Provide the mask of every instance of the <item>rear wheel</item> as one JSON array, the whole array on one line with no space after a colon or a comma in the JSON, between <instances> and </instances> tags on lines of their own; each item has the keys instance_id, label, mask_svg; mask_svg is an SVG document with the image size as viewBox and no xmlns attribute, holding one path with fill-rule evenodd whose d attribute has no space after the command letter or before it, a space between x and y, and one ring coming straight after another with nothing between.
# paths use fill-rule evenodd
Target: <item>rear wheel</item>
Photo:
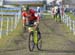
<instances>
[{"instance_id":1,"label":"rear wheel","mask_svg":"<svg viewBox=\"0 0 75 55\"><path fill-rule=\"evenodd\" d=\"M29 51L33 51L35 45L34 42L33 36L33 32L32 31L29 35Z\"/></svg>"}]
</instances>

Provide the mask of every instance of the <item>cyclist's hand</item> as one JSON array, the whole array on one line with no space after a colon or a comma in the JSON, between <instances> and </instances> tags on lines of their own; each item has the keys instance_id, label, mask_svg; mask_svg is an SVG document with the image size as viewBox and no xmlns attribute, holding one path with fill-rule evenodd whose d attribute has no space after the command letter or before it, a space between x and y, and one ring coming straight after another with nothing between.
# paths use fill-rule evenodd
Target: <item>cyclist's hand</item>
<instances>
[{"instance_id":1,"label":"cyclist's hand","mask_svg":"<svg viewBox=\"0 0 75 55\"><path fill-rule=\"evenodd\" d=\"M37 24L39 24L39 21L37 21Z\"/></svg>"},{"instance_id":2,"label":"cyclist's hand","mask_svg":"<svg viewBox=\"0 0 75 55\"><path fill-rule=\"evenodd\" d=\"M38 26L39 24L39 22L35 22L34 25Z\"/></svg>"}]
</instances>

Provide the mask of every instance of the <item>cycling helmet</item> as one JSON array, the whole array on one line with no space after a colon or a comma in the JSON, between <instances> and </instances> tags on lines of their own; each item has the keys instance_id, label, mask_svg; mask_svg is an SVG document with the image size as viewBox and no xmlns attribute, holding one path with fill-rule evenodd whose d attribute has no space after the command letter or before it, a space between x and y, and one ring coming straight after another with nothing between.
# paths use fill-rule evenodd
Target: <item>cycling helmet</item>
<instances>
[{"instance_id":1,"label":"cycling helmet","mask_svg":"<svg viewBox=\"0 0 75 55\"><path fill-rule=\"evenodd\" d=\"M31 14L35 14L35 10L33 9L29 9L29 11Z\"/></svg>"}]
</instances>

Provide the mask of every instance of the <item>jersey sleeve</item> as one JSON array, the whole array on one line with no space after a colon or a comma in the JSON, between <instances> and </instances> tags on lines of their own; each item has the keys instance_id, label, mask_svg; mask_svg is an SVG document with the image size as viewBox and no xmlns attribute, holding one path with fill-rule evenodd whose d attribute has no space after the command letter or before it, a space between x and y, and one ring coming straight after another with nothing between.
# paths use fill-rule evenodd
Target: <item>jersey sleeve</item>
<instances>
[{"instance_id":1,"label":"jersey sleeve","mask_svg":"<svg viewBox=\"0 0 75 55\"><path fill-rule=\"evenodd\" d=\"M37 15L39 14L35 13L35 17L39 16Z\"/></svg>"},{"instance_id":2,"label":"jersey sleeve","mask_svg":"<svg viewBox=\"0 0 75 55\"><path fill-rule=\"evenodd\" d=\"M25 12L22 12L22 16L26 17L27 16L29 15Z\"/></svg>"}]
</instances>

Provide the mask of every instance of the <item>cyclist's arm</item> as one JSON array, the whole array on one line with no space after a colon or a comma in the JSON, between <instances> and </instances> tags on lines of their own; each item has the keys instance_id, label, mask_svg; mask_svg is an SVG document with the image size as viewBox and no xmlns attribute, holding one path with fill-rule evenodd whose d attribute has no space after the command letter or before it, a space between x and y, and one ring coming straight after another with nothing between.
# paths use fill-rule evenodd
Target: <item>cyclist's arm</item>
<instances>
[{"instance_id":1,"label":"cyclist's arm","mask_svg":"<svg viewBox=\"0 0 75 55\"><path fill-rule=\"evenodd\" d=\"M37 24L41 23L40 22L40 17L38 15L37 20Z\"/></svg>"},{"instance_id":2,"label":"cyclist's arm","mask_svg":"<svg viewBox=\"0 0 75 55\"><path fill-rule=\"evenodd\" d=\"M36 12L35 16L37 19L37 20L38 25L40 21L40 17Z\"/></svg>"}]
</instances>

